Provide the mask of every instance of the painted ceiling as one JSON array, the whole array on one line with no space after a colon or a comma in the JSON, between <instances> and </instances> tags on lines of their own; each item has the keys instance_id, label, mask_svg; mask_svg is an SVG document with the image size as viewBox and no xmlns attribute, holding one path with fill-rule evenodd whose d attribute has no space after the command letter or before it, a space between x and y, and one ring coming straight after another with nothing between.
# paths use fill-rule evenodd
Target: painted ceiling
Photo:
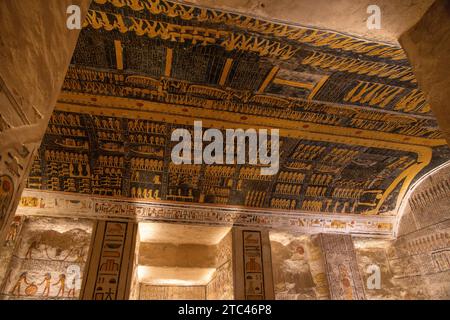
<instances>
[{"instance_id":1,"label":"painted ceiling","mask_svg":"<svg viewBox=\"0 0 450 320\"><path fill-rule=\"evenodd\" d=\"M62 92L28 182L29 188L131 198L215 204L330 213L394 214L411 183L425 173L450 158L450 154L402 49L392 45L373 42L330 31L264 21L251 17L162 0L93 0L63 86ZM171 132L178 127L192 128L194 120L202 120L205 127L228 128L279 128L281 133L280 170L276 176L261 176L257 167L246 165L174 165L169 158L174 142L170 141Z\"/></svg>"}]
</instances>

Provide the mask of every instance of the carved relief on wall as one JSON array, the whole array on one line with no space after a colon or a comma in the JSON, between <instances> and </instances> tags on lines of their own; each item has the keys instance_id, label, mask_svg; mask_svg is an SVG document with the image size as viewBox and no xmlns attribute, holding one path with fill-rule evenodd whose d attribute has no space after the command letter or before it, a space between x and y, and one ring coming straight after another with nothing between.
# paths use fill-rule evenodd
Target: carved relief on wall
<instances>
[{"instance_id":1,"label":"carved relief on wall","mask_svg":"<svg viewBox=\"0 0 450 320\"><path fill-rule=\"evenodd\" d=\"M220 266L216 270L210 282L206 286L206 299L211 300L233 300L234 295L233 288L233 274L232 263L231 259Z\"/></svg>"},{"instance_id":2,"label":"carved relief on wall","mask_svg":"<svg viewBox=\"0 0 450 320\"><path fill-rule=\"evenodd\" d=\"M324 257L317 236L295 236L287 233L275 232L270 232L274 280L275 298L281 300L304 300L329 299L329 290L326 275Z\"/></svg>"},{"instance_id":3,"label":"carved relief on wall","mask_svg":"<svg viewBox=\"0 0 450 320\"><path fill-rule=\"evenodd\" d=\"M428 226L437 225L442 222L449 219L448 209L450 206L450 162L447 162L442 165L420 180L408 194L407 199L399 212L399 217L397 225L397 235L400 236L412 233Z\"/></svg>"},{"instance_id":4,"label":"carved relief on wall","mask_svg":"<svg viewBox=\"0 0 450 320\"><path fill-rule=\"evenodd\" d=\"M37 218L31 217L26 219L20 234L20 240L16 243L9 269L2 286L2 296L7 299L78 299L80 291L83 272L89 249L92 225L90 221L63 219ZM16 236L14 228L9 235L10 238Z\"/></svg>"},{"instance_id":5,"label":"carved relief on wall","mask_svg":"<svg viewBox=\"0 0 450 320\"><path fill-rule=\"evenodd\" d=\"M206 299L211 300L233 300L234 296L233 275L232 238L232 234L230 231L221 241L217 246L217 252L216 256L217 266L212 278L206 286Z\"/></svg>"},{"instance_id":6,"label":"carved relief on wall","mask_svg":"<svg viewBox=\"0 0 450 320\"><path fill-rule=\"evenodd\" d=\"M141 284L139 292L139 300L206 300L206 292L204 286L160 286Z\"/></svg>"},{"instance_id":7,"label":"carved relief on wall","mask_svg":"<svg viewBox=\"0 0 450 320\"><path fill-rule=\"evenodd\" d=\"M216 205L213 210L208 206L187 205L182 203L150 203L142 200L108 199L89 196L27 189L24 194L17 212L22 215L39 215L44 213L48 216L61 217L66 212L71 212L72 216L88 218L96 217L102 219L114 218L121 219L136 219L140 221L151 221L189 223L197 223L211 225L231 225L245 227L266 228L306 233L333 232L339 231L343 233L366 234L382 237L391 237L395 220L394 216L338 215L326 216L319 214L297 212L295 213L279 215L279 212L261 209L257 210L253 209L221 207Z\"/></svg>"},{"instance_id":8,"label":"carved relief on wall","mask_svg":"<svg viewBox=\"0 0 450 320\"><path fill-rule=\"evenodd\" d=\"M260 231L242 231L244 259L243 261L244 265L244 274L245 300L265 300L264 277L261 235Z\"/></svg>"},{"instance_id":9,"label":"carved relief on wall","mask_svg":"<svg viewBox=\"0 0 450 320\"><path fill-rule=\"evenodd\" d=\"M5 240L3 244L0 248L0 290L4 280L5 276L7 275L13 253L14 253L15 246L20 237L19 236L25 217L21 216L15 216L8 229L6 235Z\"/></svg>"},{"instance_id":10,"label":"carved relief on wall","mask_svg":"<svg viewBox=\"0 0 450 320\"><path fill-rule=\"evenodd\" d=\"M360 275L352 240L352 237L348 235L330 234L320 234L320 240L325 260L326 270L330 291L330 297L334 300L364 300L365 298L363 283Z\"/></svg>"},{"instance_id":11,"label":"carved relief on wall","mask_svg":"<svg viewBox=\"0 0 450 320\"><path fill-rule=\"evenodd\" d=\"M431 229L419 231L394 241L376 241L368 239L356 239L355 243L357 258L361 274L364 280L366 296L370 299L439 299L449 300L450 296L450 223L447 222L436 230ZM372 264L380 268L380 287L374 287L368 288L367 283L375 283L368 278L374 274L369 268Z\"/></svg>"},{"instance_id":12,"label":"carved relief on wall","mask_svg":"<svg viewBox=\"0 0 450 320\"><path fill-rule=\"evenodd\" d=\"M127 234L127 223L115 222L107 222L102 244L95 288L94 295L95 300L117 300L117 293L121 268L121 263L127 263L124 259L124 248L125 238Z\"/></svg>"}]
</instances>

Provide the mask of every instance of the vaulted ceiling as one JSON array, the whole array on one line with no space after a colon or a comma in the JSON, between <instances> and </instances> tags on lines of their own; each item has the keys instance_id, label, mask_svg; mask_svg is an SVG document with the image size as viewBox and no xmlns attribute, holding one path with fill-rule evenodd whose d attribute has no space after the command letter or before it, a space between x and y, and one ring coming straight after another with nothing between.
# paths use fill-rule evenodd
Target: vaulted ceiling
<instances>
[{"instance_id":1,"label":"vaulted ceiling","mask_svg":"<svg viewBox=\"0 0 450 320\"><path fill-rule=\"evenodd\" d=\"M450 154L402 49L394 45L370 41L327 30L282 24L231 13L160 0L93 0L66 77L60 99L28 181L29 188L142 199L176 201L330 213L395 214L400 202L413 181L449 158ZM260 176L258 168L247 165L174 165L170 159L172 130L181 127L192 128L193 120L202 120L205 127L228 128L279 128L281 133L280 170L276 176Z\"/></svg>"}]
</instances>

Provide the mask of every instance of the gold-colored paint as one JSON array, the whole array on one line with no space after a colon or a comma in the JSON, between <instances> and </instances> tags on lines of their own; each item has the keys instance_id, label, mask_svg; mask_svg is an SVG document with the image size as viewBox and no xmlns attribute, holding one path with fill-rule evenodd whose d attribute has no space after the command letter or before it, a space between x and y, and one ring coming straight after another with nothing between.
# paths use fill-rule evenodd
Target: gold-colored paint
<instances>
[{"instance_id":1,"label":"gold-colored paint","mask_svg":"<svg viewBox=\"0 0 450 320\"><path fill-rule=\"evenodd\" d=\"M424 94L419 89L413 89L409 94L405 96L394 106L394 110L400 110L403 112L407 112L416 111L422 113L427 113L431 111L431 107L429 103L427 103Z\"/></svg>"},{"instance_id":2,"label":"gold-colored paint","mask_svg":"<svg viewBox=\"0 0 450 320\"><path fill-rule=\"evenodd\" d=\"M226 61L226 62L222 71L221 78L220 76L219 84L220 86L224 86L226 82L229 72L230 72L233 61L233 59L228 58Z\"/></svg>"},{"instance_id":3,"label":"gold-colored paint","mask_svg":"<svg viewBox=\"0 0 450 320\"><path fill-rule=\"evenodd\" d=\"M166 53L165 70L164 74L166 77L170 77L171 75L172 64L173 58L173 49L169 48L167 48Z\"/></svg>"},{"instance_id":4,"label":"gold-colored paint","mask_svg":"<svg viewBox=\"0 0 450 320\"><path fill-rule=\"evenodd\" d=\"M47 199L55 199L60 203L67 201L76 201L81 202L86 201L100 203L109 202L112 198L109 196L74 193L70 192L28 189L24 189L23 196L16 214L29 216L34 215L40 215L73 218L73 213L54 207L49 207L45 205ZM301 221L302 217L306 220L313 221L317 219L329 219L332 214L333 219L330 226L324 228L333 228L333 224L339 223L347 225L350 232L354 231L352 221L357 222L357 228L364 230L367 226L371 236L389 236L386 232L391 232L393 223L395 218L392 216L382 216L376 215L366 216L351 214L334 213L333 214L322 212L307 212L298 210L290 210L289 214L299 217L299 221L295 226L303 227L308 224ZM231 205L210 203L206 204L178 201L164 200L131 199L127 197L119 196L114 199L123 201L133 206L145 207L153 205L163 207L167 206L168 211L178 208L186 210L208 209L212 211L229 210L236 212L242 211L244 213L256 214L261 213L273 216L282 215L286 216L286 210L274 208L252 208L241 205ZM115 210L114 220L123 221L129 221L130 216L126 213ZM89 219L100 220L105 217L92 215L88 209L85 210L90 213L77 212L78 216ZM152 216L139 216L139 209L136 213L136 218L137 222L152 221ZM377 230L383 232L375 234L370 227L376 225L384 225L387 227ZM215 224L212 220L207 222ZM265 226L271 226L270 222ZM361 235L361 231L356 233Z\"/></svg>"},{"instance_id":5,"label":"gold-colored paint","mask_svg":"<svg viewBox=\"0 0 450 320\"><path fill-rule=\"evenodd\" d=\"M263 93L267 87L270 83L277 73L280 67L274 66L269 73L258 90L258 93Z\"/></svg>"},{"instance_id":6,"label":"gold-colored paint","mask_svg":"<svg viewBox=\"0 0 450 320\"><path fill-rule=\"evenodd\" d=\"M93 0L98 4L104 4L109 3L118 8L126 6L135 11L140 11L145 10L154 15L165 15L171 17L179 17L186 21L194 20L201 21L208 21L214 23L222 23L233 26L253 32L257 32L299 42L321 47L325 46L334 49L343 50L362 54L395 60L406 60L407 58L404 52L400 47L379 43L369 42L365 40L334 32L277 23L269 21L251 18L235 13L226 12L214 9L201 8L190 5L164 0L154 0L150 1L142 0Z\"/></svg>"},{"instance_id":7,"label":"gold-colored paint","mask_svg":"<svg viewBox=\"0 0 450 320\"><path fill-rule=\"evenodd\" d=\"M319 82L318 82L310 93L308 97L308 100L313 100L313 99L317 93L323 86L329 78L329 75L324 75L326 76L323 76Z\"/></svg>"},{"instance_id":8,"label":"gold-colored paint","mask_svg":"<svg viewBox=\"0 0 450 320\"><path fill-rule=\"evenodd\" d=\"M361 81L358 81L358 84L354 88L350 90L344 98L344 101L352 103L357 103L368 104L371 106L375 106L383 108L385 107L392 101L401 93L406 89L401 87L389 86L384 84Z\"/></svg>"},{"instance_id":9,"label":"gold-colored paint","mask_svg":"<svg viewBox=\"0 0 450 320\"><path fill-rule=\"evenodd\" d=\"M122 45L120 40L114 40L115 51L116 57L116 66L118 70L123 70L124 65L123 62L123 50Z\"/></svg>"},{"instance_id":10,"label":"gold-colored paint","mask_svg":"<svg viewBox=\"0 0 450 320\"><path fill-rule=\"evenodd\" d=\"M244 120L241 114L225 111L211 111L207 105L203 108L189 106L187 112L185 106L114 97L107 97L81 94L63 93L57 106L58 110L104 115L141 118L175 123L192 124L194 120L202 119L205 126L240 128L280 128L280 135L304 139L407 151L417 153L418 161L402 172L381 196L376 207L366 214L377 214L380 208L391 192L402 182L400 193L397 199L397 209L412 180L431 160L431 146L445 145L445 140L414 137L405 135L296 121L276 119L264 116L250 116ZM139 0L93 0L99 4L109 3L119 8L127 6L134 10L148 10L155 15L164 14L170 17L178 16L185 20L197 19L204 21L226 22L256 32L260 32L320 47L325 46L330 48L396 60L405 59L404 53L400 48L366 41L330 32L276 24L255 19L244 19L240 16L207 9L196 10L195 7L183 5L164 0L145 1ZM84 26L110 31L133 32L140 36L145 36L180 42L190 41L194 45L220 45L228 51L235 50L255 52L260 55L283 59L290 59L298 51L295 47L257 37L254 33L250 35L212 29L206 31L202 28L134 18L125 17L119 14L90 10ZM415 82L410 68L381 63L337 57L322 53L315 53L304 59L302 63L326 69ZM361 81L347 94L345 100L354 103L364 103L381 108L385 107L406 89ZM312 100L328 79L325 75L316 85L307 83L275 78L279 67L273 67L257 92L262 93L271 82L311 90L308 99ZM427 110L419 94L411 93L398 103L395 110L410 111L420 108L420 112ZM169 47L166 52L165 77L171 77L173 51ZM117 69L123 70L123 59L121 42L115 41ZM219 81L220 86L225 85L233 60L227 59ZM206 90L201 86L190 86L192 90ZM217 89L215 94L220 96L227 93Z\"/></svg>"},{"instance_id":11,"label":"gold-colored paint","mask_svg":"<svg viewBox=\"0 0 450 320\"><path fill-rule=\"evenodd\" d=\"M284 119L330 125L338 125L339 121L334 115L339 114L345 116L355 115L351 120L351 127L354 128L387 132L398 129L397 134L419 137L426 134L428 139L442 139L442 134L438 129L415 125L418 119L414 116L387 113L380 109L375 107L371 110L352 105L336 104L312 100L320 89L326 82L329 76L324 75L309 95L309 100L275 95L255 94L229 88L220 89L212 86L195 84L186 81L171 79L174 85L182 89L185 99L181 104L196 107L231 111L243 114L249 114L244 111L245 107L230 100L231 95L244 102L249 103L265 104L277 106L278 110L271 114L272 118ZM119 73L92 70L76 67L69 67L63 86L64 90L77 92L81 89L79 80L83 81L83 92L90 95L102 95L106 92L117 97L126 97L126 92L134 92L137 96L150 94L161 95L162 92L166 92L162 79L133 75L125 76ZM327 105L321 116L317 114L314 119L309 119L308 112L318 108L322 108ZM382 121L387 124L383 127L373 128L368 120ZM127 83L126 86L103 82L104 77ZM295 111L291 109L298 104L309 110L305 112ZM162 102L171 104L174 97L170 98L167 94ZM326 116L325 122L321 122L317 117ZM266 114L256 110L252 114L261 115ZM194 98L190 94L202 96L200 104L198 96ZM224 101L225 105L217 104L216 100ZM332 119L327 117L328 113L332 115ZM144 84L145 88L137 88Z\"/></svg>"},{"instance_id":12,"label":"gold-colored paint","mask_svg":"<svg viewBox=\"0 0 450 320\"><path fill-rule=\"evenodd\" d=\"M398 185L403 180L404 180L397 199L396 208L396 212L400 207L401 203L412 181L420 171L426 167L430 163L432 156L431 149L429 153L421 154L418 158L417 163L409 167L402 172L391 184L385 191L379 201L377 206L374 209L367 212L364 214L377 214L382 205L389 195Z\"/></svg>"},{"instance_id":13,"label":"gold-colored paint","mask_svg":"<svg viewBox=\"0 0 450 320\"><path fill-rule=\"evenodd\" d=\"M194 120L203 119L220 128L226 125L236 124L254 128L280 128L280 134L286 130L285 136L289 136L291 130L302 133L294 135L301 137L309 131L311 139L316 134L324 134L328 136L328 141L333 142L333 137L342 137L346 139L334 142L359 144L354 141L366 141L364 145L390 148L390 144L395 144L394 150L399 145L403 146L400 150L416 152L416 147L433 147L446 145L446 139L431 139L377 131L327 125L299 121L279 119L253 115L244 121L241 119L242 115L234 112L216 110L212 113L210 109L189 106L189 115L185 110L187 106L125 98L93 95L65 92L61 92L57 106L57 109L64 111L71 108L77 112L101 114L107 112L126 117L140 117L144 119L156 118L158 114L162 116L163 121L172 119L179 123L184 119L189 123L193 123Z\"/></svg>"},{"instance_id":14,"label":"gold-colored paint","mask_svg":"<svg viewBox=\"0 0 450 320\"><path fill-rule=\"evenodd\" d=\"M295 81L288 80L277 78L276 77L273 81L273 83L283 85L289 86L306 89L311 90L313 89L314 85L311 83L306 83Z\"/></svg>"},{"instance_id":15,"label":"gold-colored paint","mask_svg":"<svg viewBox=\"0 0 450 320\"><path fill-rule=\"evenodd\" d=\"M235 50L240 51L253 52L265 57L278 58L282 60L290 59L300 49L279 42L261 38L253 34L235 33L228 31L214 29L194 26L173 24L154 20L149 20L137 18L128 19L120 14L106 12L93 10L89 10L83 25L84 28L91 27L94 29L102 29L106 31L117 31L123 33L132 32L139 36L146 36L150 38L156 38L183 43L190 40L193 45L200 45L204 46L213 45L218 45L222 47L227 51L231 51Z\"/></svg>"},{"instance_id":16,"label":"gold-colored paint","mask_svg":"<svg viewBox=\"0 0 450 320\"><path fill-rule=\"evenodd\" d=\"M183 124L192 124L195 120L202 119L204 127L229 128L280 128L280 136L285 136L318 141L356 145L414 152L418 155L417 163L406 170L390 185L382 195L376 207L364 214L377 214L379 209L392 191L404 180L397 199L402 199L415 176L430 163L432 155L432 148L421 145L406 144L395 141L378 140L380 133L375 131L373 138L362 138L351 136L344 136L338 135L337 128L323 132L306 131L299 128L298 122L294 125L287 126L289 121L277 121L273 119L260 119L263 117L253 117L247 121L243 122L238 115L226 112L215 112L215 119L211 119L211 113L207 110L192 107L188 115L181 111L182 107L178 106L142 101L143 107L136 107L136 100L112 97L106 97L96 96L97 101L93 102L87 95L63 94L59 99L67 102L57 102L56 110L71 112L86 113L94 115L104 115L144 119ZM339 128L348 134L353 130L346 128ZM401 203L398 200L396 210Z\"/></svg>"},{"instance_id":17,"label":"gold-colored paint","mask_svg":"<svg viewBox=\"0 0 450 320\"><path fill-rule=\"evenodd\" d=\"M336 56L320 52L313 52L311 55L302 60L302 64L329 70L353 73L361 75L377 76L382 78L397 79L400 81L405 81L416 82L414 74L411 67L392 65L384 63L346 58Z\"/></svg>"}]
</instances>

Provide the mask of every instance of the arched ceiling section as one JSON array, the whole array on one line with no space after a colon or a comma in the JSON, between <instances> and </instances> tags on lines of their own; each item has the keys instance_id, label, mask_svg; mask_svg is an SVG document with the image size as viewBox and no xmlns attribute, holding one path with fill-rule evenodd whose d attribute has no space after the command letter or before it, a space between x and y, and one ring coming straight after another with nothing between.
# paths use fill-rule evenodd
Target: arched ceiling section
<instances>
[{"instance_id":1,"label":"arched ceiling section","mask_svg":"<svg viewBox=\"0 0 450 320\"><path fill-rule=\"evenodd\" d=\"M387 0L342 0L338 1L318 0L302 0L298 1L284 0L271 1L267 0L192 0L179 2L192 3L197 5L236 12L246 15L258 16L264 19L281 21L337 31L368 39L396 43L400 35L416 24L435 0L420 0L416 1L402 0L391 1ZM381 10L381 29L368 29L366 24L369 14L366 9L371 5L378 5Z\"/></svg>"},{"instance_id":2,"label":"arched ceiling section","mask_svg":"<svg viewBox=\"0 0 450 320\"><path fill-rule=\"evenodd\" d=\"M152 200L162 200L328 213L394 215L411 182L419 176L450 157L449 152L401 47L352 37L330 31L274 23L227 12L163 1L93 0L64 84L62 93L28 182L30 188ZM280 170L275 176L260 176L259 168L243 165L172 165L170 158L172 130L181 126L192 130L193 120L203 120L204 127L229 128L279 128L281 133Z\"/></svg>"},{"instance_id":3,"label":"arched ceiling section","mask_svg":"<svg viewBox=\"0 0 450 320\"><path fill-rule=\"evenodd\" d=\"M394 232L395 236L402 236L422 229L426 230L430 228L438 229L445 224L449 225L449 216L448 208L450 204L450 161L448 161L430 171L415 182L406 195L404 200L401 205L398 212L397 221Z\"/></svg>"}]
</instances>

